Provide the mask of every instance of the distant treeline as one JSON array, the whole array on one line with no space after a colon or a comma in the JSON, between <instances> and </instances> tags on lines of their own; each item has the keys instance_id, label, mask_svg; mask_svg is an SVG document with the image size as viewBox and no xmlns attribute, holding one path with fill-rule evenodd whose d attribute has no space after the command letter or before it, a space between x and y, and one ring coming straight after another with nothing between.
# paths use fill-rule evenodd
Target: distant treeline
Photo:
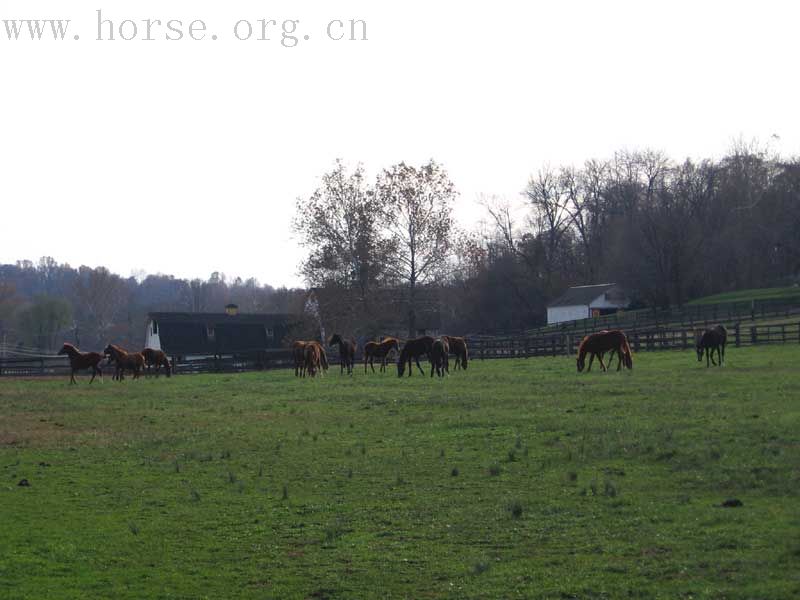
<instances>
[{"instance_id":1,"label":"distant treeline","mask_svg":"<svg viewBox=\"0 0 800 600\"><path fill-rule=\"evenodd\" d=\"M311 197L298 199L294 229L308 253L300 267L309 287L315 290L313 306L327 331L367 337L432 329L453 334L510 332L543 324L547 304L570 286L612 282L622 285L638 304L657 307L680 306L690 299L715 293L797 282L800 268L800 158L780 158L755 145L737 144L723 159L675 162L657 151L620 152L608 160L590 160L580 167L543 168L530 177L518 200L484 197L485 220L472 231L458 230L453 217L459 195L443 166L433 162L417 167L400 162L368 182L360 165L350 171L339 161ZM251 279L229 281L216 272L207 280L185 280L166 275L125 279L102 268L71 268L45 256L36 264L26 261L0 266L0 342L6 348L51 350L64 341L95 348L112 340L135 347L143 343L145 314L150 311L218 312L231 301L243 311L308 314L299 336L318 336L321 328L310 315L307 290L274 288Z\"/></svg>"},{"instance_id":2,"label":"distant treeline","mask_svg":"<svg viewBox=\"0 0 800 600\"><path fill-rule=\"evenodd\" d=\"M114 339L120 345L139 349L144 341L145 315L152 311L221 312L227 303L237 303L244 312L302 312L305 291L260 285L255 279L227 281L223 274L213 273L208 280L186 280L167 275L150 275L142 279L121 277L102 267L93 269L83 266L76 269L66 264L58 264L52 257L42 257L37 264L27 260L19 261L14 265L0 265L0 343L7 354L12 351L32 353L52 351L66 341L87 348L101 348Z\"/></svg>"},{"instance_id":3,"label":"distant treeline","mask_svg":"<svg viewBox=\"0 0 800 600\"><path fill-rule=\"evenodd\" d=\"M656 151L620 152L606 160L591 160L579 167L542 168L530 177L519 199L484 197L485 219L474 231L459 231L453 222L457 193L442 166L432 162L424 166L393 165L368 182L360 165L349 170L339 161L312 196L298 200L295 229L309 253L300 268L310 283L337 295L339 311L326 319L341 331L365 328L386 303L381 290L397 288L407 312L409 333L415 333L414 323L421 310L419 289L437 287L442 330L460 333L492 333L518 330L541 324L546 317L546 305L570 286L612 282L622 285L640 306L679 306L693 298L726 291L795 282L800 272L800 159L775 156L762 146L739 142L721 159L677 162Z\"/></svg>"}]
</instances>

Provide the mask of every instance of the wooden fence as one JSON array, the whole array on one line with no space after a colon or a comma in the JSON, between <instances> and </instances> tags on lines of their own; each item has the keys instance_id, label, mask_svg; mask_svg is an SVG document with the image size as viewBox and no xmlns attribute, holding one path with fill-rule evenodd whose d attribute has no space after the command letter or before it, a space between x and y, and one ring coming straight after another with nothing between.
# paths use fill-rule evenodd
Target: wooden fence
<instances>
[{"instance_id":1,"label":"wooden fence","mask_svg":"<svg viewBox=\"0 0 800 600\"><path fill-rule=\"evenodd\" d=\"M469 338L468 343L472 359L525 358L544 356L570 356L575 354L583 337L582 333L570 333L541 336L499 337ZM736 323L728 327L728 345L736 347L780 343L800 343L800 322L776 325L749 325ZM648 330L628 332L629 342L633 352L669 350L686 350L695 348L694 328L653 328Z\"/></svg>"},{"instance_id":2,"label":"wooden fence","mask_svg":"<svg viewBox=\"0 0 800 600\"><path fill-rule=\"evenodd\" d=\"M658 328L690 329L707 327L720 322L733 323L738 321L774 318L788 318L800 313L800 296L770 300L758 300L707 305L688 305L683 307L666 309L645 309L562 323L526 331L525 336L539 336L559 333L564 334L569 333L583 335L604 329L622 329L628 331Z\"/></svg>"},{"instance_id":3,"label":"wooden fence","mask_svg":"<svg viewBox=\"0 0 800 600\"><path fill-rule=\"evenodd\" d=\"M545 356L574 356L583 336L576 333L567 333L533 336L497 337L474 337L467 340L472 359L531 358ZM233 356L179 361L175 366L175 374L210 373L230 373L291 367L293 363L290 350L278 350L256 355ZM800 322L775 325L753 325L736 323L728 327L728 346L739 347L781 343L800 344ZM673 350L686 350L695 348L694 329L681 328L669 329L654 328L646 331L628 332L629 342L634 352ZM23 377L69 375L70 369L66 357L44 357L0 359L0 376ZM329 360L332 366L338 364L337 354L329 354ZM104 371L110 374L110 367L105 367Z\"/></svg>"}]
</instances>

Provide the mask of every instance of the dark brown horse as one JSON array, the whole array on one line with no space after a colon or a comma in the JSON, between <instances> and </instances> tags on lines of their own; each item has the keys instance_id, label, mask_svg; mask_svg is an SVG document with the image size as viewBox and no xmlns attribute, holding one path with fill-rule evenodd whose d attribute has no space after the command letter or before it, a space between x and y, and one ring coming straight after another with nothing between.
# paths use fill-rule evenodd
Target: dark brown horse
<instances>
[{"instance_id":1,"label":"dark brown horse","mask_svg":"<svg viewBox=\"0 0 800 600\"><path fill-rule=\"evenodd\" d=\"M138 378L145 364L144 356L140 353L129 353L122 348L113 344L109 344L103 352L109 357L109 363L116 363L115 379L122 381L124 378L124 372L127 368L132 371L134 380Z\"/></svg>"},{"instance_id":2,"label":"dark brown horse","mask_svg":"<svg viewBox=\"0 0 800 600\"><path fill-rule=\"evenodd\" d=\"M163 351L149 348L145 348L141 353L144 358L146 370L148 374L153 366L157 378L163 365L167 377L170 378L172 369L169 359Z\"/></svg>"},{"instance_id":3,"label":"dark brown horse","mask_svg":"<svg viewBox=\"0 0 800 600\"><path fill-rule=\"evenodd\" d=\"M449 348L449 353L456 357L454 366L454 370L458 370L459 367L465 370L468 368L468 350L465 338L461 337L447 336L442 336L443 340L447 341Z\"/></svg>"},{"instance_id":4,"label":"dark brown horse","mask_svg":"<svg viewBox=\"0 0 800 600\"><path fill-rule=\"evenodd\" d=\"M431 336L424 336L419 338L408 340L400 353L398 364L398 376L402 377L405 371L405 365L408 364L408 375L411 376L413 369L412 360L416 360L416 365L421 373L425 375L424 371L421 367L419 361L419 357L426 354L430 360L431 356L431 351L434 340Z\"/></svg>"},{"instance_id":5,"label":"dark brown horse","mask_svg":"<svg viewBox=\"0 0 800 600\"><path fill-rule=\"evenodd\" d=\"M380 342L367 342L364 346L364 362L365 374L367 371L367 365L371 366L373 374L375 372L374 365L374 359L380 359L380 371L385 372L389 355L393 350L399 353L399 342L396 338L390 337L386 337Z\"/></svg>"},{"instance_id":6,"label":"dark brown horse","mask_svg":"<svg viewBox=\"0 0 800 600\"><path fill-rule=\"evenodd\" d=\"M340 334L336 333L330 338L328 345L331 346L338 346L340 358L340 373L343 373L346 367L348 374L352 375L355 355L357 346L356 342L352 339L346 340L342 338Z\"/></svg>"},{"instance_id":7,"label":"dark brown horse","mask_svg":"<svg viewBox=\"0 0 800 600\"><path fill-rule=\"evenodd\" d=\"M102 372L100 364L103 359L103 355L96 352L92 352L82 353L72 345L68 343L64 343L57 355L65 355L69 358L71 370L70 384L76 384L75 373L80 370L92 369L92 376L90 380L90 385L98 374L102 380Z\"/></svg>"},{"instance_id":8,"label":"dark brown horse","mask_svg":"<svg viewBox=\"0 0 800 600\"><path fill-rule=\"evenodd\" d=\"M445 373L449 373L449 346L447 341L445 338L441 338L434 341L432 344L430 356L431 362L431 377L434 377L434 370L439 377L444 377Z\"/></svg>"},{"instance_id":9,"label":"dark brown horse","mask_svg":"<svg viewBox=\"0 0 800 600\"><path fill-rule=\"evenodd\" d=\"M578 372L582 372L584 368L586 354L590 354L590 358L587 372L590 371L593 360L597 356L603 371L607 370L606 366L603 362L603 353L610 351L616 351L618 358L618 372L624 364L629 370L633 367L631 351L625 333L619 330L612 330L610 331L603 331L586 336L582 341L578 349L577 368Z\"/></svg>"},{"instance_id":10,"label":"dark brown horse","mask_svg":"<svg viewBox=\"0 0 800 600\"><path fill-rule=\"evenodd\" d=\"M719 361L719 366L722 366L724 359L727 340L727 331L725 327L721 325L716 325L715 327L702 331L695 331L696 349L698 362L702 362L703 353L705 352L707 364L707 368L710 367L709 361L716 366L718 365L714 360L714 353L716 350Z\"/></svg>"}]
</instances>

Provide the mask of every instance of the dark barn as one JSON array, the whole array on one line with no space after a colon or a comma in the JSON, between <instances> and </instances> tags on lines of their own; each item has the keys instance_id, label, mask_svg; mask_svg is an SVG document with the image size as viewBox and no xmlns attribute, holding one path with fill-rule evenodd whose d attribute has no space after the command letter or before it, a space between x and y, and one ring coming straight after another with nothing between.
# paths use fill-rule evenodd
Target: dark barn
<instances>
[{"instance_id":1,"label":"dark barn","mask_svg":"<svg viewBox=\"0 0 800 600\"><path fill-rule=\"evenodd\" d=\"M217 360L227 359L252 362L258 367L264 367L270 362L287 359L288 351L284 343L293 322L297 320L294 316L286 314L240 314L234 305L228 305L225 313L154 312L148 314L145 346L163 351L176 362L198 360L213 358Z\"/></svg>"}]
</instances>

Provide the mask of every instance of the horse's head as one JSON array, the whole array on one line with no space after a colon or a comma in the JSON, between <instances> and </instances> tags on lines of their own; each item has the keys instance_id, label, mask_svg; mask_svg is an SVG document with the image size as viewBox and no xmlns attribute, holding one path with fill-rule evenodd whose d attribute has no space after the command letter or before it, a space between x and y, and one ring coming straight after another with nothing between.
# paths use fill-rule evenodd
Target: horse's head
<instances>
[{"instance_id":1,"label":"horse's head","mask_svg":"<svg viewBox=\"0 0 800 600\"><path fill-rule=\"evenodd\" d=\"M328 343L329 346L334 346L334 345L342 343L342 339L340 335L338 333L334 334L333 334Z\"/></svg>"},{"instance_id":2,"label":"horse's head","mask_svg":"<svg viewBox=\"0 0 800 600\"><path fill-rule=\"evenodd\" d=\"M585 354L581 354L583 355L579 355L576 362L577 366L577 370L578 372L582 372L584 370L585 366Z\"/></svg>"},{"instance_id":3,"label":"horse's head","mask_svg":"<svg viewBox=\"0 0 800 600\"><path fill-rule=\"evenodd\" d=\"M69 354L69 352L72 347L69 343L64 343L62 347L57 354L60 355L64 355Z\"/></svg>"}]
</instances>

